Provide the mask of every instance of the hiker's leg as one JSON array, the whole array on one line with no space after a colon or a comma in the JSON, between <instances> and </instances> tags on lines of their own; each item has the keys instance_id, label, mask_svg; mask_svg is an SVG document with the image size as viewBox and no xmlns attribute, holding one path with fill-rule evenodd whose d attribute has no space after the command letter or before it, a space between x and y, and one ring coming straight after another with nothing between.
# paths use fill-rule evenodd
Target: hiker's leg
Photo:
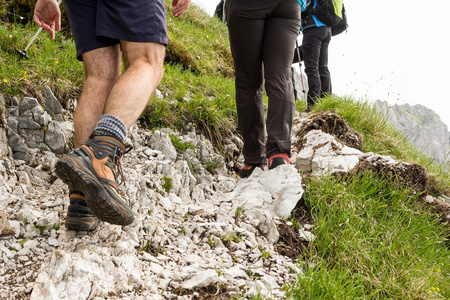
<instances>
[{"instance_id":1,"label":"hiker's leg","mask_svg":"<svg viewBox=\"0 0 450 300\"><path fill-rule=\"evenodd\" d=\"M303 52L305 68L305 72L307 76L308 80L308 95L307 97L308 105L314 105L316 99L320 96L321 84L319 70L319 65L320 49L322 41L319 32L318 28L309 28L304 31L303 34L302 48Z\"/></svg>"},{"instance_id":2,"label":"hiker's leg","mask_svg":"<svg viewBox=\"0 0 450 300\"><path fill-rule=\"evenodd\" d=\"M162 79L163 73L163 65L165 54L165 46L158 43L138 43L121 41L121 45L126 69L116 82L109 95L104 110L104 114L112 115L121 120L128 129L135 123L145 108L151 96Z\"/></svg>"},{"instance_id":3,"label":"hiker's leg","mask_svg":"<svg viewBox=\"0 0 450 300\"><path fill-rule=\"evenodd\" d=\"M75 148L79 147L82 143L86 141L92 132L100 116L103 112L106 99L112 87L120 73L120 59L119 40L102 36L98 36L96 32L98 11L97 8L97 0L84 1L68 0L64 0L65 7L76 47L77 55L77 59L84 62L85 74L85 81L74 115L74 144Z\"/></svg>"},{"instance_id":4,"label":"hiker's leg","mask_svg":"<svg viewBox=\"0 0 450 300\"><path fill-rule=\"evenodd\" d=\"M92 50L82 54L85 70L86 79L74 114L74 147L78 147L87 140L94 129L100 117L103 113L105 106L106 100L120 73L121 60L120 59L120 50L118 45Z\"/></svg>"},{"instance_id":5,"label":"hiker's leg","mask_svg":"<svg viewBox=\"0 0 450 300\"><path fill-rule=\"evenodd\" d=\"M277 7L266 21L264 33L263 52L263 56L265 71L265 86L268 97L267 130L267 141L266 145L267 157L281 153L290 154L291 146L291 131L295 108L295 103L294 94L291 76L291 69L293 58L293 51L300 27L300 7L296 1L281 1Z\"/></svg>"},{"instance_id":6,"label":"hiker's leg","mask_svg":"<svg viewBox=\"0 0 450 300\"><path fill-rule=\"evenodd\" d=\"M135 122L145 108L151 95L159 84L162 78L165 47L167 43L166 24L166 14L164 0L155 0L149 1L145 0L125 1L118 0L102 1L98 0L96 4L97 10L95 32L97 36L106 37L119 41L125 64L125 70L114 85L106 101L103 114L95 130L97 135L109 131L116 131L111 134L120 139L123 137L123 129L129 129Z\"/></svg>"},{"instance_id":7,"label":"hiker's leg","mask_svg":"<svg viewBox=\"0 0 450 300\"><path fill-rule=\"evenodd\" d=\"M331 82L331 78L328 66L328 52L329 44L331 40L331 27L323 27L322 33L323 37L322 43L320 51L319 64L319 70L321 85L321 92L320 97L324 96L332 93Z\"/></svg>"},{"instance_id":8,"label":"hiker's leg","mask_svg":"<svg viewBox=\"0 0 450 300\"><path fill-rule=\"evenodd\" d=\"M258 15L261 13L254 1L226 1L225 5L227 17L231 48L235 69L235 74L236 102L240 132L244 142L243 153L246 165L254 165L263 163L265 160L265 125L263 103L263 80L262 57L262 45L264 30L264 18Z\"/></svg>"}]
</instances>

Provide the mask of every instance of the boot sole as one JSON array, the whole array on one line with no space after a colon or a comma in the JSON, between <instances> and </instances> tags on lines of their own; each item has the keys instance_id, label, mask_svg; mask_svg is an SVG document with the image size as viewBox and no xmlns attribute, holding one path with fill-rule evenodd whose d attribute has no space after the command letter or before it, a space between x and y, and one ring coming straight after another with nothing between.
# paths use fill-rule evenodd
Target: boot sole
<instances>
[{"instance_id":1,"label":"boot sole","mask_svg":"<svg viewBox=\"0 0 450 300\"><path fill-rule=\"evenodd\" d=\"M101 221L119 225L128 225L133 223L134 219L133 215L129 216L125 216L117 206L117 201L106 192L103 186L92 172L77 158L65 155L56 163L55 169L56 175L69 186L69 190L74 190L81 191L85 194L87 204L92 211L94 215L98 217Z\"/></svg>"},{"instance_id":2,"label":"boot sole","mask_svg":"<svg viewBox=\"0 0 450 300\"><path fill-rule=\"evenodd\" d=\"M66 219L65 226L67 229L78 231L94 231L97 227L99 223L99 219L94 217L79 217L75 218L71 217L67 217Z\"/></svg>"}]
</instances>

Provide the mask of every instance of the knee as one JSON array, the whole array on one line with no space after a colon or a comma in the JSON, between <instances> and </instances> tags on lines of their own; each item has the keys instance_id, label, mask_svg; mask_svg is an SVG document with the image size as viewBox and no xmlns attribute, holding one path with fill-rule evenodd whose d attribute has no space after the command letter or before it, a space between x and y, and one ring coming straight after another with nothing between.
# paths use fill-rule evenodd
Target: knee
<instances>
[{"instance_id":1,"label":"knee","mask_svg":"<svg viewBox=\"0 0 450 300\"><path fill-rule=\"evenodd\" d=\"M126 70L132 72L137 72L141 74L150 80L154 81L159 83L162 79L164 71L164 57L146 56L143 56L139 58L132 61L128 63Z\"/></svg>"},{"instance_id":2,"label":"knee","mask_svg":"<svg viewBox=\"0 0 450 300\"><path fill-rule=\"evenodd\" d=\"M162 59L154 63L149 63L148 61L149 66L153 73L155 77L155 78L158 82L158 83L162 80L164 72L164 59Z\"/></svg>"},{"instance_id":3,"label":"knee","mask_svg":"<svg viewBox=\"0 0 450 300\"><path fill-rule=\"evenodd\" d=\"M86 82L89 82L94 83L99 86L113 86L119 77L120 73L119 68L115 69L98 69L88 72L86 72Z\"/></svg>"},{"instance_id":4,"label":"knee","mask_svg":"<svg viewBox=\"0 0 450 300\"><path fill-rule=\"evenodd\" d=\"M292 88L292 78L290 72L288 73L282 73L266 78L265 84L267 92L269 93L273 91L277 91L279 93L289 93L285 91L290 91Z\"/></svg>"}]
</instances>

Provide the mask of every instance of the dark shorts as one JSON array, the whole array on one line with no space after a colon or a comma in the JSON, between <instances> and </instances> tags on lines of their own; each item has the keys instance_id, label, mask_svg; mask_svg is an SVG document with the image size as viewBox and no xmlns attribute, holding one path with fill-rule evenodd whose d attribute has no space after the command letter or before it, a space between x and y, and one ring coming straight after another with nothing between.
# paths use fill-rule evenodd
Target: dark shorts
<instances>
[{"instance_id":1,"label":"dark shorts","mask_svg":"<svg viewBox=\"0 0 450 300\"><path fill-rule=\"evenodd\" d=\"M88 51L118 44L120 40L134 42L149 42L167 45L166 14L164 0L68 0L64 0L66 10L77 50L77 59L82 60L82 54Z\"/></svg>"}]
</instances>

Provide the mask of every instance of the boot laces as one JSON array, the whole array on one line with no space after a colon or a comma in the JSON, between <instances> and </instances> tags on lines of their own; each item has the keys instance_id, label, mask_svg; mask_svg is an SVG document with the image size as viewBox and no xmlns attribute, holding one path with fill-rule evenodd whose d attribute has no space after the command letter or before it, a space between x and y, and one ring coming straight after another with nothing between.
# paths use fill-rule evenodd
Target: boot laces
<instances>
[{"instance_id":1,"label":"boot laces","mask_svg":"<svg viewBox=\"0 0 450 300\"><path fill-rule=\"evenodd\" d=\"M123 183L124 187L126 185L125 183L125 179L121 162L121 159L124 154L126 154L132 150L134 148L130 145L126 145L126 148L123 154L120 148L115 148L113 153L112 154L111 163L107 164L110 167L114 174L117 181L117 184L120 185Z\"/></svg>"},{"instance_id":2,"label":"boot laces","mask_svg":"<svg viewBox=\"0 0 450 300\"><path fill-rule=\"evenodd\" d=\"M106 155L107 152L108 159L105 165L110 168L114 175L115 180L117 185L124 184L125 186L125 178L123 173L123 169L121 164L121 160L122 156L132 150L132 145L129 144L125 145L125 149L123 150L115 145L110 143L106 143L98 142L93 140L89 140L86 144L88 145L97 157L97 153L102 153L99 151L103 151Z\"/></svg>"}]
</instances>

